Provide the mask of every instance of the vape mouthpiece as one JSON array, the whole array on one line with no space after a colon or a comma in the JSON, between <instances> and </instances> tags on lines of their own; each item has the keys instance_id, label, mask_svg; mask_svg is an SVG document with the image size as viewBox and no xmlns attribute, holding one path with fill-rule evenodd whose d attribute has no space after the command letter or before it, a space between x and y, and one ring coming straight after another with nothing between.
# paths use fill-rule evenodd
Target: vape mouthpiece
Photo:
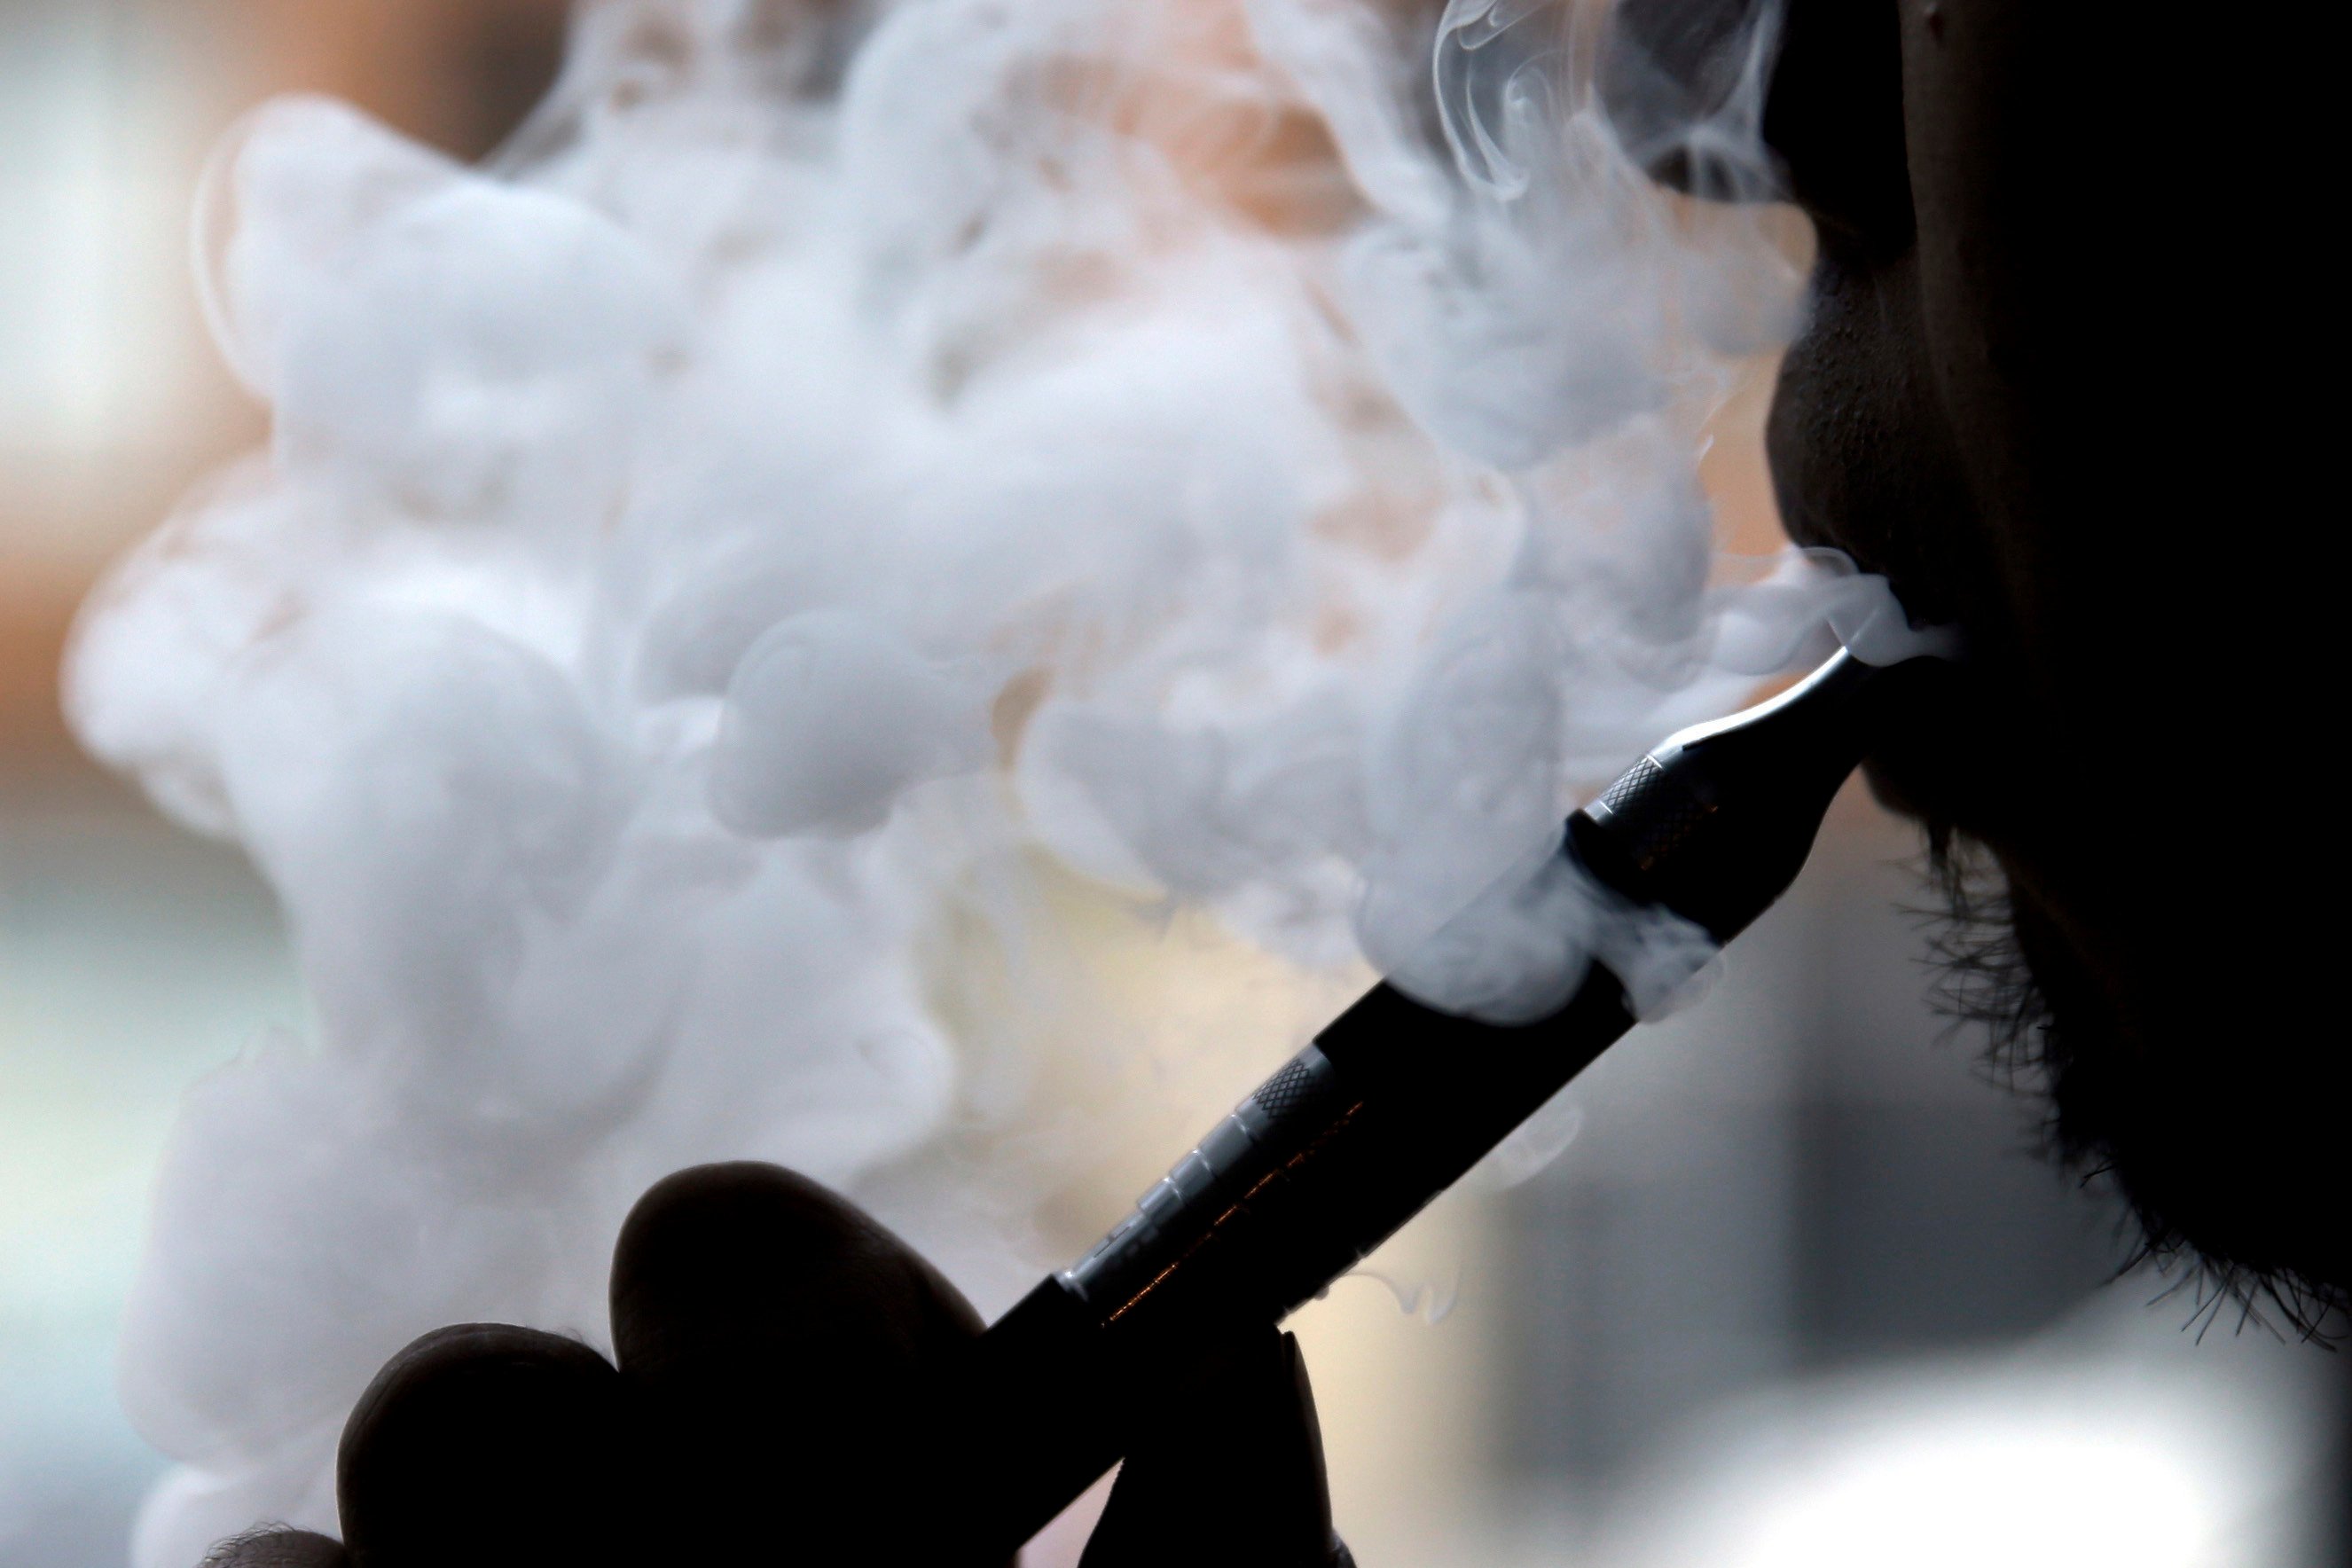
<instances>
[{"instance_id":1,"label":"vape mouthpiece","mask_svg":"<svg viewBox=\"0 0 2352 1568\"><path fill-rule=\"evenodd\" d=\"M1868 752L1899 695L1948 666L1934 657L1874 667L1842 650L1798 685L1763 703L1724 719L1679 731L1647 754L1593 803L1570 816L1568 830L1574 852L1591 875L1634 902L1659 906L1699 925L1722 944L1742 931L1785 891L1803 865L1830 800Z\"/></svg>"},{"instance_id":2,"label":"vape mouthpiece","mask_svg":"<svg viewBox=\"0 0 2352 1568\"><path fill-rule=\"evenodd\" d=\"M1468 1170L1634 1023L1622 978L1597 961L1561 1006L1528 1023L1486 1023L1433 1009L1386 984L1374 988L1252 1093L1140 1200L1135 1211L1073 1267L1049 1278L986 1333L950 1389L937 1430L957 1483L949 1510L957 1536L1005 1557L1118 1460L1153 1383L1219 1337L1280 1320L1327 1288ZM1932 657L1874 666L1843 650L1788 692L1728 719L1679 731L1569 820L1560 852L1637 910L1666 910L1727 942L1778 900L1802 866L1829 803L1906 693L1940 666Z\"/></svg>"}]
</instances>

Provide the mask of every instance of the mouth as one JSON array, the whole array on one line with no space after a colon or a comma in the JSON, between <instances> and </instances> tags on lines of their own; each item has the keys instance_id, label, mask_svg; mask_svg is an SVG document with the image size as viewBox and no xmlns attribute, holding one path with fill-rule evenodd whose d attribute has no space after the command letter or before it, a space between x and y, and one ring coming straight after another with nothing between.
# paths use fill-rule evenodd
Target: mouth
<instances>
[{"instance_id":1,"label":"mouth","mask_svg":"<svg viewBox=\"0 0 2352 1568\"><path fill-rule=\"evenodd\" d=\"M2002 782L2032 750L2031 688L2019 678L2002 630L2008 622L1995 566L1979 547L1983 528L1971 510L1969 486L1933 395L1914 335L1895 329L1907 316L1903 278L1858 272L1826 256L1816 265L1809 327L1784 356L1765 436L1783 529L1799 546L1835 548L1864 571L1885 577L1916 625L1955 626L1966 639L1967 656L1948 679L1923 684L1864 767L1874 794L1888 808L1922 823L1937 844L1960 832L2005 853L2017 845L2020 812Z\"/></svg>"},{"instance_id":2,"label":"mouth","mask_svg":"<svg viewBox=\"0 0 2352 1568\"><path fill-rule=\"evenodd\" d=\"M1975 840L2006 860L2022 850L2032 837L2019 780L2033 771L2019 764L2036 752L2012 662L1972 619L1918 613L1920 605L1939 605L1938 598L1916 586L1916 569L1852 543L1834 529L1790 527L1790 538L1802 546L1839 549L1864 573L1884 576L1916 626L1948 624L1960 633L1960 656L1906 690L1902 706L1891 713L1862 766L1864 779L1881 805L1920 825L1939 857L1957 837Z\"/></svg>"},{"instance_id":3,"label":"mouth","mask_svg":"<svg viewBox=\"0 0 2352 1568\"><path fill-rule=\"evenodd\" d=\"M1894 812L1919 822L1939 844L1954 831L1976 832L1968 778L1977 749L1962 741L1983 731L1987 703L1971 642L1963 640L1964 655L1937 679L1915 684L1901 709L1891 714L1862 770L1877 801ZM1792 542L1803 548L1833 550L1847 557L1860 572L1885 578L1915 626L1957 624L1966 640L1970 627L1921 609L1936 598L1920 591L1915 571L1839 524L1836 510L1795 503L1783 497L1784 529ZM1776 477L1785 470L1775 461Z\"/></svg>"}]
</instances>

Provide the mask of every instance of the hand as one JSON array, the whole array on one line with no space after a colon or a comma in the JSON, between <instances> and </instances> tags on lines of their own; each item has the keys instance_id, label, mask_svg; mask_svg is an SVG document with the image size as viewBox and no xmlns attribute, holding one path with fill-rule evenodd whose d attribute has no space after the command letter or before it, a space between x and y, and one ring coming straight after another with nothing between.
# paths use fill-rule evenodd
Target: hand
<instances>
[{"instance_id":1,"label":"hand","mask_svg":"<svg viewBox=\"0 0 2352 1568\"><path fill-rule=\"evenodd\" d=\"M683 1171L651 1188L622 1227L610 1292L618 1368L583 1343L503 1324L455 1326L425 1336L391 1359L355 1406L341 1438L338 1479L343 1543L305 1532L267 1529L215 1548L206 1568L565 1568L591 1564L926 1563L972 1564L952 1546L953 1522L927 1515L925 1478L912 1472L925 1394L946 1359L983 1327L978 1314L936 1270L877 1223L814 1182L772 1166L740 1163ZM1316 1416L1296 1341L1269 1328L1190 1367L1122 1470L1081 1568L1328 1568L1349 1561L1332 1534Z\"/></svg>"}]
</instances>

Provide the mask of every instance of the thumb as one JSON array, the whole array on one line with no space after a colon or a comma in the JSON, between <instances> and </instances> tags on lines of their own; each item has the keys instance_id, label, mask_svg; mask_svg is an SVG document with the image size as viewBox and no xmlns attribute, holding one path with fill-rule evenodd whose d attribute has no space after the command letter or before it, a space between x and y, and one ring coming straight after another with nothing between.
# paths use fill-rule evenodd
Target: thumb
<instances>
[{"instance_id":1,"label":"thumb","mask_svg":"<svg viewBox=\"0 0 2352 1568\"><path fill-rule=\"evenodd\" d=\"M1210 1563L1241 1568L1326 1568L1347 1560L1332 1531L1320 1433L1304 1363L1295 1337L1266 1327L1219 1346L1174 1381L1162 1416L1135 1440L1079 1568L1195 1568Z\"/></svg>"}]
</instances>

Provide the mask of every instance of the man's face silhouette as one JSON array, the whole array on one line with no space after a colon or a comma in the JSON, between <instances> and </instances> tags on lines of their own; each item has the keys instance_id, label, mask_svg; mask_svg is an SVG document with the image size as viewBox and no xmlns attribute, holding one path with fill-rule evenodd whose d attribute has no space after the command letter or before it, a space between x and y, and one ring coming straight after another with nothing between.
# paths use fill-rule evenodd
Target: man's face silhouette
<instances>
[{"instance_id":1,"label":"man's face silhouette","mask_svg":"<svg viewBox=\"0 0 2352 1568\"><path fill-rule=\"evenodd\" d=\"M1812 217L1820 241L1809 327L1786 357L1769 430L1772 469L1789 531L1885 573L1917 616L1959 623L1974 649L1968 695L1912 722L1872 764L1881 795L1998 868L2008 907L1989 921L1982 886L1956 940L1958 987L2049 1087L2058 1146L2085 1168L2110 1168L2161 1251L2186 1247L2247 1287L2273 1282L2303 1314L2352 1280L2325 1064L2341 1023L2303 1015L2328 969L2308 894L2332 879L2315 780L2298 786L2273 702L2310 722L2293 684L2325 665L2326 587L2301 560L2315 453L2326 449L2307 401L2292 395L2319 316L2291 247L2262 242L2265 226L2294 223L2296 98L2263 39L2231 23L2017 0L1788 0L1764 129L1788 191ZM1746 0L1620 0L1617 35L1671 69L1724 35Z\"/></svg>"}]
</instances>

